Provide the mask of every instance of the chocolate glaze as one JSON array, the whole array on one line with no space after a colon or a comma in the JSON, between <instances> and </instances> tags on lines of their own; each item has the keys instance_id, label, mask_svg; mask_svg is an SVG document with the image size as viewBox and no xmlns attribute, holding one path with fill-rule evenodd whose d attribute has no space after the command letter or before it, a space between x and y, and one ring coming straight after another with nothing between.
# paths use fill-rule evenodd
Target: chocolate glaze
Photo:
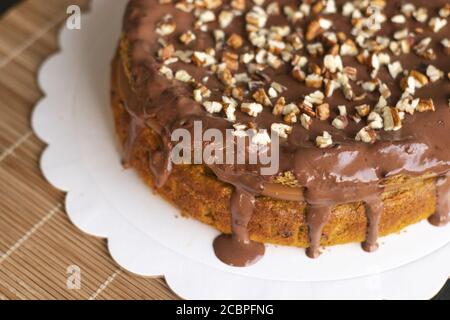
<instances>
[{"instance_id":1,"label":"chocolate glaze","mask_svg":"<svg viewBox=\"0 0 450 320\"><path fill-rule=\"evenodd\" d=\"M336 130L329 122L315 120L311 130L307 130L296 124L291 135L280 143L280 172L293 171L298 182L299 188L290 188L273 184L273 176L260 176L258 166L236 165L227 167L211 166L218 178L234 186L235 190L231 198L233 236L219 236L214 243L215 252L221 261L237 266L248 265L260 258L264 252L264 246L251 241L247 227L252 215L256 196L265 195L284 200L306 201L308 205L306 218L309 228L310 247L306 250L309 257L318 257L323 230L334 207L341 203L364 202L368 219L367 237L362 247L369 252L377 248L378 226L383 206L381 195L386 179L400 174L418 178L426 173L437 177L437 212L428 220L435 225L441 225L449 221L450 180L448 173L450 166L450 109L447 105L450 82L442 79L438 84L425 86L416 92L416 97L433 98L437 111L410 115L404 120L402 129L394 132L380 131L380 140L372 145L354 141L354 137L363 125L351 122L345 130ZM156 23L166 14L171 14L177 23L177 32L167 37L170 42L182 46L177 40L181 33L192 28L194 21L193 15L174 9L173 5L159 5L157 0L131 0L124 19L124 38L127 44L126 55L121 57L125 66L116 61L115 74L121 95L131 119L124 159L127 164L135 139L145 124L160 136L161 141L159 149L149 151L149 164L159 187L165 183L172 169L169 157L171 149L170 134L175 128L188 127L194 120L201 120L205 129L212 128L226 129L232 126L221 117L209 114L191 98L192 90L187 84L168 80L157 72L161 64L156 58L158 36L155 32ZM288 100L299 101L302 96L313 91L292 79L287 68L265 70L266 75L289 88L284 95ZM439 39L450 38L450 28L446 27L438 35L426 29L420 37L432 37L437 57L432 64L445 72L449 72L449 60L439 45ZM375 105L379 95L369 94L363 101L349 102L338 92L326 101L333 107L344 103L352 113L354 106L364 103ZM383 67L378 77L391 88L392 94L388 101L392 106L402 93L397 80L391 78ZM424 61L413 53L398 57L405 69L421 69ZM325 130L333 134L334 146L327 149L318 149L314 144L315 137ZM264 110L254 121L258 128L270 129L270 123L281 121L268 110ZM370 70L356 62L353 57L345 57L343 65L356 67L359 80L370 79ZM333 21L333 29L349 33L351 27L348 20L337 14L327 17ZM198 81L206 75L203 69L178 62L172 66L176 69L185 69ZM199 33L194 49L200 50L215 46L209 33ZM410 1L435 13L447 0L426 1ZM212 75L208 81L208 87L213 89L213 98L220 98L224 86ZM243 18L238 16L226 31L245 34ZM399 11L400 2L388 1L385 13L389 18ZM397 29L393 23L385 22L379 35L391 35ZM269 18L268 25L285 24L283 16ZM238 122L244 123L251 119L246 115L237 111ZM298 5L300 1L288 0L279 0L280 5ZM299 28L305 28L310 20L310 16L297 23ZM417 22L408 20L406 26L412 29L419 26ZM337 114L336 108L332 108L332 117ZM344 1L337 1L339 9ZM245 46L237 52L246 51ZM211 26L218 27L214 21Z\"/></svg>"},{"instance_id":2,"label":"chocolate glaze","mask_svg":"<svg viewBox=\"0 0 450 320\"><path fill-rule=\"evenodd\" d=\"M368 227L366 239L362 244L362 247L365 251L370 252L374 251L378 249L378 242L377 244L378 236L379 224L383 208L383 203L381 199L381 194L376 193L371 197L367 197L365 203L365 208L368 221Z\"/></svg>"}]
</instances>

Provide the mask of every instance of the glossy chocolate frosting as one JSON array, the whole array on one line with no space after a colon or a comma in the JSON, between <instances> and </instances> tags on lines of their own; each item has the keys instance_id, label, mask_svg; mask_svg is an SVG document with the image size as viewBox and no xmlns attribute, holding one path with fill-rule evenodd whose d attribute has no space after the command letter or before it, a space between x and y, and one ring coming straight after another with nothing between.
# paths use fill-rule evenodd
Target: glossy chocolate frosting
<instances>
[{"instance_id":1,"label":"glossy chocolate frosting","mask_svg":"<svg viewBox=\"0 0 450 320\"><path fill-rule=\"evenodd\" d=\"M419 89L415 92L414 98L433 99L435 111L409 114L403 119L401 129L396 131L377 130L378 137L375 143L356 141L355 136L367 123L349 120L347 128L338 129L331 125L331 120L340 114L336 106L346 105L348 114L355 114L354 107L363 104L374 107L379 99L379 92L370 92L357 101L349 101L340 90L325 100L331 107L330 121L314 120L309 131L299 124L293 124L291 134L280 142L280 170L275 176L262 176L258 165L209 165L219 179L234 186L235 190L231 198L232 236L221 236L215 240L214 246L217 256L226 263L237 266L246 266L262 257L264 245L251 242L247 226L253 212L255 197L263 195L285 200L307 201L308 205L306 221L309 227L310 245L307 251L309 257L319 256L322 231L334 206L344 203L364 201L368 220L368 233L362 248L370 252L377 248L378 225L383 206L381 197L386 179L398 175L417 177L427 174L437 177L437 211L429 220L437 226L448 222L450 191L448 172L450 165L450 82L446 75L450 70L449 58L439 41L450 36L450 23L439 32L434 32L425 24L409 18L401 27L393 23L389 19L400 12L400 6L407 1L388 1L383 11L388 18L377 35L392 37L393 33L406 27L410 30L423 29L412 42L419 42L422 38L431 37L436 59L429 61L412 52L396 57L386 48L393 61L400 60L404 69L423 71L429 63L446 73L444 78ZM161 137L160 149L150 151L149 165L156 179L157 186L162 186L169 176L172 168L170 157L171 148L170 135L177 128L191 129L195 120L201 120L204 129L217 128L225 131L233 126L222 114L211 114L192 98L192 84L168 79L159 72L163 64L158 58L158 51L161 47L160 39L164 37L164 42L173 44L177 50L192 50L203 51L215 46L212 30L220 29L217 21L209 22L207 31L196 30L194 26L196 19L193 14L176 9L173 4L161 4L156 0L131 0L124 21L122 52L123 67L119 66L116 73L126 108L132 119L124 156L125 163L135 140L142 128L149 127ZM265 89L274 80L287 88L283 95L287 101L298 102L316 89L309 88L291 76L292 65L286 64L277 69L267 68L256 75ZM204 83L211 91L210 100L221 101L226 86L211 72L198 66L177 61L169 65L173 71L186 70L199 83ZM255 118L237 110L236 115L238 123L250 123L257 128L270 130L272 124L282 122L279 116L273 114L271 108L266 108ZM378 78L390 88L392 94L387 100L388 105L394 106L403 93L400 83L400 76L393 80L385 66L379 69ZM340 13L345 1L336 1L338 13L322 15L333 22L331 30L351 35L352 26L349 19ZM235 17L224 31L228 34L237 33L244 38L244 45L233 51L243 54L251 45L246 38L245 15ZM356 68L358 81L370 81L371 68L358 62L356 57L344 56L343 65ZM162 37L155 31L159 22L168 14L177 25L175 33ZM415 6L426 8L431 16L436 16L447 0L411 1ZM292 188L273 183L276 176L285 172L293 172L298 185ZM325 130L334 138L329 148L318 148L314 140ZM283 13L268 18L266 27L290 24ZM179 41L180 35L189 30L195 31L197 39L191 44L185 45ZM312 14L295 22L296 30L306 30L310 22L317 17ZM298 8L302 1L281 0L280 7L287 6ZM356 96L364 93L356 81L351 83ZM230 8L229 0L212 10L217 13L223 8ZM253 1L246 1L247 10L254 6ZM238 72L244 72L246 65L240 63ZM267 7L272 1L266 1L262 6ZM218 57L223 50L217 49ZM318 1L304 1L314 4Z\"/></svg>"}]
</instances>

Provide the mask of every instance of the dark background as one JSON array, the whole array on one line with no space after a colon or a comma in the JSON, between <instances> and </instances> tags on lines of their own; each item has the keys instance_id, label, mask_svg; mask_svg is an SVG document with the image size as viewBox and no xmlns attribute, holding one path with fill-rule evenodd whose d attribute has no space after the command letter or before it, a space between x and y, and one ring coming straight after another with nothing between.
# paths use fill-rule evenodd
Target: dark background
<instances>
[{"instance_id":1,"label":"dark background","mask_svg":"<svg viewBox=\"0 0 450 320\"><path fill-rule=\"evenodd\" d=\"M441 300L450 300L450 280L448 280L446 285L441 291L434 299ZM8 9L14 5L20 2L20 0L0 0L0 15L6 11ZM428 271L432 272L432 266L430 266L430 270Z\"/></svg>"},{"instance_id":2,"label":"dark background","mask_svg":"<svg viewBox=\"0 0 450 320\"><path fill-rule=\"evenodd\" d=\"M16 3L21 2L17 0L1 0L0 3L0 14L4 12L7 9Z\"/></svg>"}]
</instances>

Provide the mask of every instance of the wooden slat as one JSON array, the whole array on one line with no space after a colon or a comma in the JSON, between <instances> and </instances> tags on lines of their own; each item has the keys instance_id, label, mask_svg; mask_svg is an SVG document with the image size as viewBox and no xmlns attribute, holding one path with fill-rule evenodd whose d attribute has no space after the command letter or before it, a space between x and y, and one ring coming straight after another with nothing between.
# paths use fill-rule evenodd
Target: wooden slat
<instances>
[{"instance_id":1,"label":"wooden slat","mask_svg":"<svg viewBox=\"0 0 450 320\"><path fill-rule=\"evenodd\" d=\"M64 194L47 183L39 170L39 158L45 146L33 133L30 126L30 119L34 104L41 98L42 94L36 82L37 70L46 57L58 49L56 34L66 15L66 7L70 4L79 4L85 11L89 4L89 0L27 0L7 14L0 22L0 106L0 300L13 299L177 299L176 295L169 289L163 279L138 277L123 270L110 258L106 245L106 241L84 234L71 224L64 210ZM67 278L66 269L72 265L80 266L81 272L81 288L77 290L69 290L66 285Z\"/></svg>"}]
</instances>

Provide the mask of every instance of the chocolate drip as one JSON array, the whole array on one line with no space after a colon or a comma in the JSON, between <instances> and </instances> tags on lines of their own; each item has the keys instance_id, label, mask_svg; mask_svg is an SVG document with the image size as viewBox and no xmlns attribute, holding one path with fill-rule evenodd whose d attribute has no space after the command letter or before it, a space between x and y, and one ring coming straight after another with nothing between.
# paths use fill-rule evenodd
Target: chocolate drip
<instances>
[{"instance_id":1,"label":"chocolate drip","mask_svg":"<svg viewBox=\"0 0 450 320\"><path fill-rule=\"evenodd\" d=\"M383 203L380 195L376 195L369 198L365 201L365 210L368 221L366 240L362 244L362 248L367 252L372 252L378 249L378 242L377 242L379 235L379 226L380 220L383 210Z\"/></svg>"},{"instance_id":2,"label":"chocolate drip","mask_svg":"<svg viewBox=\"0 0 450 320\"><path fill-rule=\"evenodd\" d=\"M213 245L216 256L223 262L229 265L239 267L245 267L253 264L260 260L264 254L265 250L264 245L250 240L248 225L253 213L255 202L255 197L249 192L236 188L231 197L232 231L232 235L228 235L222 234L215 239Z\"/></svg>"},{"instance_id":3,"label":"chocolate drip","mask_svg":"<svg viewBox=\"0 0 450 320\"><path fill-rule=\"evenodd\" d=\"M327 206L309 205L307 209L307 216L306 218L309 230L310 244L306 251L307 256L312 259L317 258L320 254L320 245L323 233L323 229L326 224L331 213L331 207Z\"/></svg>"},{"instance_id":4,"label":"chocolate drip","mask_svg":"<svg viewBox=\"0 0 450 320\"><path fill-rule=\"evenodd\" d=\"M437 226L442 226L447 224L450 220L450 174L447 173L447 175L442 177L438 177L436 182L437 194L437 198L436 211L433 215L429 217L429 221L432 225Z\"/></svg>"}]
</instances>

